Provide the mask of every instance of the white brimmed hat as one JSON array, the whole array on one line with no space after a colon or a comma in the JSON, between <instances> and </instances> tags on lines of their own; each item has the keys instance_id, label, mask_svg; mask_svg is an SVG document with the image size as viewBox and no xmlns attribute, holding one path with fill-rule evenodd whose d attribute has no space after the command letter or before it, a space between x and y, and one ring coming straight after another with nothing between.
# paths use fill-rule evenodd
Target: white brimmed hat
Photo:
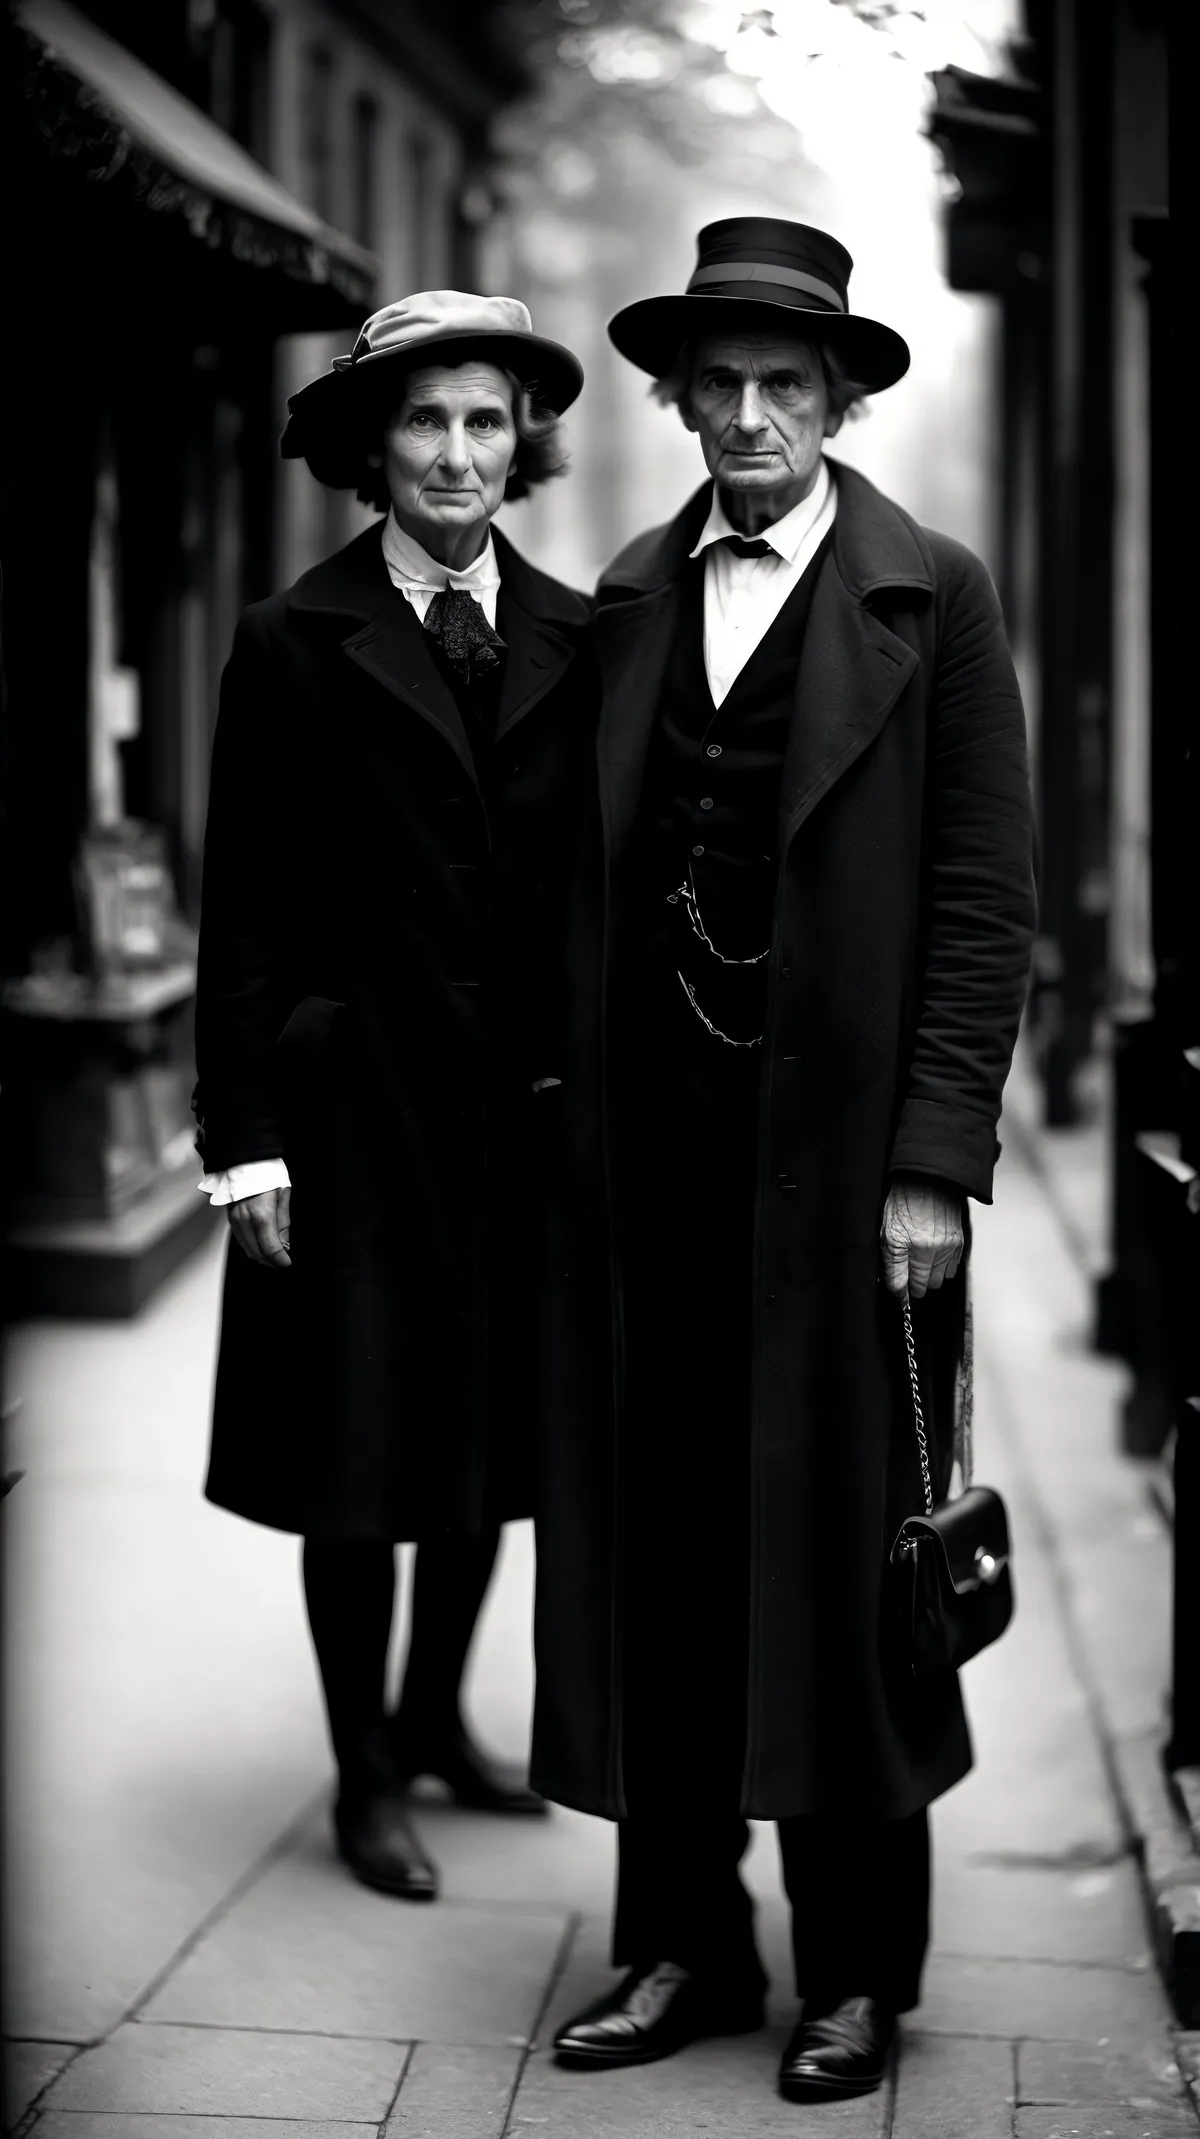
<instances>
[{"instance_id":1,"label":"white brimmed hat","mask_svg":"<svg viewBox=\"0 0 1200 2139\"><path fill-rule=\"evenodd\" d=\"M367 319L350 353L334 358L330 369L288 399L289 419L280 445L284 457L304 458L319 481L335 488L358 488L365 477L365 451L378 447L377 427L406 370L442 355L454 363L474 355L509 370L534 391L538 404L560 415L577 397L583 385L583 368L570 350L533 333L530 312L519 299L431 290L387 304Z\"/></svg>"}]
</instances>

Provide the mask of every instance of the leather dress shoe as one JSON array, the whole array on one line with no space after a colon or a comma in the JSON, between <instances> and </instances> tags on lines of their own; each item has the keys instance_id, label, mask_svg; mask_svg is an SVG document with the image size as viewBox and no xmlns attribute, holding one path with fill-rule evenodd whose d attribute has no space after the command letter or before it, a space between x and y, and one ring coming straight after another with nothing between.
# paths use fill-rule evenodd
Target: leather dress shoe
<instances>
[{"instance_id":1,"label":"leather dress shoe","mask_svg":"<svg viewBox=\"0 0 1200 2139\"><path fill-rule=\"evenodd\" d=\"M779 2078L780 2092L788 2101L819 2101L869 2094L881 2085L895 2028L895 2014L869 1997L859 1996L831 2002L807 2000L781 2062Z\"/></svg>"},{"instance_id":2,"label":"leather dress shoe","mask_svg":"<svg viewBox=\"0 0 1200 2139\"><path fill-rule=\"evenodd\" d=\"M675 1963L663 1962L631 1971L617 1987L593 2003L558 2032L553 2045L559 2064L580 2068L611 2069L650 2062L670 2056L690 2042L704 2036L749 2033L763 2025L763 1988L735 1989L696 1976Z\"/></svg>"},{"instance_id":3,"label":"leather dress shoe","mask_svg":"<svg viewBox=\"0 0 1200 2139\"><path fill-rule=\"evenodd\" d=\"M520 1768L490 1759L462 1727L434 1736L408 1730L397 1717L391 1731L392 1760L401 1787L407 1787L418 1776L428 1775L444 1783L458 1806L481 1811L526 1816L547 1816L547 1801L530 1788Z\"/></svg>"},{"instance_id":4,"label":"leather dress shoe","mask_svg":"<svg viewBox=\"0 0 1200 2139\"><path fill-rule=\"evenodd\" d=\"M439 1889L438 1872L410 1824L404 1799L393 1791L379 1791L340 1798L333 1814L337 1845L343 1861L361 1882L389 1896L417 1901L434 1901Z\"/></svg>"}]
</instances>

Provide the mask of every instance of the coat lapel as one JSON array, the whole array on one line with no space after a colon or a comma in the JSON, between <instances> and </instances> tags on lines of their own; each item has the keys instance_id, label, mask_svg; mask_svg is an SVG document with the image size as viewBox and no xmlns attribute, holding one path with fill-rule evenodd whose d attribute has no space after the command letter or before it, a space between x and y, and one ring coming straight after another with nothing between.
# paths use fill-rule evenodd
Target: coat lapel
<instances>
[{"instance_id":1,"label":"coat lapel","mask_svg":"<svg viewBox=\"0 0 1200 2139\"><path fill-rule=\"evenodd\" d=\"M602 806L610 866L618 862L628 842L639 803L656 709L678 613L680 576L709 511L712 485L706 485L667 528L631 546L604 576L596 628L602 695L598 751Z\"/></svg>"},{"instance_id":2,"label":"coat lapel","mask_svg":"<svg viewBox=\"0 0 1200 2139\"><path fill-rule=\"evenodd\" d=\"M498 530L492 530L501 577L497 624L507 649L497 722L497 740L507 734L557 685L576 655L578 634L586 626L590 611L584 598L533 568Z\"/></svg>"},{"instance_id":3,"label":"coat lapel","mask_svg":"<svg viewBox=\"0 0 1200 2139\"><path fill-rule=\"evenodd\" d=\"M434 727L449 745L476 786L480 784L466 728L453 695L432 658L423 626L411 604L389 584L390 599L383 610L343 642L343 650L354 663L403 703Z\"/></svg>"},{"instance_id":4,"label":"coat lapel","mask_svg":"<svg viewBox=\"0 0 1200 2139\"><path fill-rule=\"evenodd\" d=\"M780 853L820 799L878 734L916 664L916 653L848 593L831 551L824 562L814 593L799 666L780 789Z\"/></svg>"},{"instance_id":5,"label":"coat lapel","mask_svg":"<svg viewBox=\"0 0 1200 2139\"><path fill-rule=\"evenodd\" d=\"M653 593L603 611L598 621L597 642L603 694L598 746L602 798L610 857L615 863L626 846L638 807L654 718L678 608L678 588L669 583Z\"/></svg>"},{"instance_id":6,"label":"coat lapel","mask_svg":"<svg viewBox=\"0 0 1200 2139\"><path fill-rule=\"evenodd\" d=\"M838 504L833 544L822 565L805 634L782 776L779 817L781 854L814 807L878 735L917 664L917 653L866 605L869 597L888 588L931 596L934 583L930 556L915 524L853 470L837 468Z\"/></svg>"},{"instance_id":7,"label":"coat lapel","mask_svg":"<svg viewBox=\"0 0 1200 2139\"><path fill-rule=\"evenodd\" d=\"M432 658L424 629L415 611L391 583L383 557L378 527L372 527L341 551L303 575L290 594L290 607L298 613L327 616L354 626L341 642L345 655L392 696L433 727L455 753L475 786L478 778L466 730L452 693Z\"/></svg>"}]
</instances>

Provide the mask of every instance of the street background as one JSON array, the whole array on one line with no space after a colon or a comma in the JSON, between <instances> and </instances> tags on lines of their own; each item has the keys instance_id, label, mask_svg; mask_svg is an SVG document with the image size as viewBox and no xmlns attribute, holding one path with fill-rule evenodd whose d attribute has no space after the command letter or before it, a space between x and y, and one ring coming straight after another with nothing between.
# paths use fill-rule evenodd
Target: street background
<instances>
[{"instance_id":1,"label":"street background","mask_svg":"<svg viewBox=\"0 0 1200 2139\"><path fill-rule=\"evenodd\" d=\"M194 2139L372 2130L396 2139L654 2139L826 2129L895 2139L1155 2139L1195 2130L1200 2006L1200 1368L1196 1348L1200 1054L1192 860L1196 762L1169 667L1180 615L1167 525L1179 434L1169 342L1167 7L1154 0L440 0L79 0L10 0L4 11L0 202L26 367L0 470L7 729L3 995L8 1346L3 1389L8 2115L41 2139ZM911 374L845 426L833 449L916 516L974 548L996 579L1025 696L1041 843L1041 925L1022 1044L1007 1094L995 1207L976 1215L977 1476L1003 1489L1013 1518L1018 1613L1011 1633L966 1673L978 1766L935 1811L936 1931L928 1983L881 2098L804 2113L774 2098L773 2065L792 2013L773 1836L757 1830L750 1865L774 1987L770 2035L698 2046L666 2065L595 2079L557 2072L544 2050L558 2020L605 1984L613 1832L567 1811L532 1825L422 1807L445 1898L421 1911L355 1887L330 1846L328 1749L300 1601L298 1542L227 1518L201 1500L224 1230L198 1193L189 1104L200 865L217 686L238 611L368 526L367 512L277 457L286 397L348 346L374 306L419 287L513 293L585 362L587 389L568 419L571 472L501 518L530 557L585 590L630 536L671 516L703 476L696 443L606 342L604 321L633 297L684 287L703 223L753 212L829 228L852 252L851 308L889 321L912 346ZM471 1664L470 1713L493 1750L522 1759L530 1725L532 1539L511 1527ZM81 369L72 337L47 332L68 289L78 316L114 322Z\"/></svg>"}]
</instances>

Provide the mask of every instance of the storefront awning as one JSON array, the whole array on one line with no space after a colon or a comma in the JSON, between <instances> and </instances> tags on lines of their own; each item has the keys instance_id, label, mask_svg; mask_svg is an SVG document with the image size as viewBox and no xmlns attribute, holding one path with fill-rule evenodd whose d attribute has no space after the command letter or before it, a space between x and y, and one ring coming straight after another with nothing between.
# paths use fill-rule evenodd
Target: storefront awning
<instances>
[{"instance_id":1,"label":"storefront awning","mask_svg":"<svg viewBox=\"0 0 1200 2139\"><path fill-rule=\"evenodd\" d=\"M278 332L357 323L372 304L377 263L371 254L315 216L201 111L137 58L62 0L25 0L18 18L30 48L26 88L39 135L51 152L72 162L89 184L110 187L165 224L175 224L184 240L272 278L278 291L270 312Z\"/></svg>"}]
</instances>

